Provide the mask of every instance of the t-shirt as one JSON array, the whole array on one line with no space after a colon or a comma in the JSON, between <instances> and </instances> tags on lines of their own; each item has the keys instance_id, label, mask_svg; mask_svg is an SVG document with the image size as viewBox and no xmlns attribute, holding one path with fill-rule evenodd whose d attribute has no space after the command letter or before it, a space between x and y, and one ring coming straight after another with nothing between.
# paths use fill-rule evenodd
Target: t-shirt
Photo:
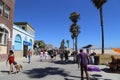
<instances>
[{"instance_id":1,"label":"t-shirt","mask_svg":"<svg viewBox=\"0 0 120 80\"><path fill-rule=\"evenodd\" d=\"M14 55L10 55L8 59L10 64L13 63L14 63Z\"/></svg>"},{"instance_id":2,"label":"t-shirt","mask_svg":"<svg viewBox=\"0 0 120 80\"><path fill-rule=\"evenodd\" d=\"M88 63L88 55L86 53L82 52L81 54L80 52L81 64L82 65L87 65Z\"/></svg>"}]
</instances>

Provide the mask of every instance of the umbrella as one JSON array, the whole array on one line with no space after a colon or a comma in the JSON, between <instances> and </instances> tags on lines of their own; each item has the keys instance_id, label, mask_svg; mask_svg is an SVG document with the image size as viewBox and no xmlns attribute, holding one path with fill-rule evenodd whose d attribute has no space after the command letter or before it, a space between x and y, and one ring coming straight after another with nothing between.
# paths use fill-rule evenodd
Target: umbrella
<instances>
[{"instance_id":1,"label":"umbrella","mask_svg":"<svg viewBox=\"0 0 120 80\"><path fill-rule=\"evenodd\" d=\"M116 52L120 54L120 49L116 48L112 48L113 51Z\"/></svg>"}]
</instances>

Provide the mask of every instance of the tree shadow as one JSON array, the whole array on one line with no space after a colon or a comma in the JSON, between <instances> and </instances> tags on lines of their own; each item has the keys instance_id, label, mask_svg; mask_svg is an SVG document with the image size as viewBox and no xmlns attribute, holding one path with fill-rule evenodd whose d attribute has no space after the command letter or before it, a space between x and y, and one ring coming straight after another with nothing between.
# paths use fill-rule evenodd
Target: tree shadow
<instances>
[{"instance_id":1,"label":"tree shadow","mask_svg":"<svg viewBox=\"0 0 120 80\"><path fill-rule=\"evenodd\" d=\"M60 75L65 77L70 75L68 74L71 72L67 72L62 69L58 68L53 67L55 68L51 67L48 67L44 68L35 68L31 70L28 70L22 73L26 74L31 78L42 78L47 76L48 75Z\"/></svg>"}]
</instances>

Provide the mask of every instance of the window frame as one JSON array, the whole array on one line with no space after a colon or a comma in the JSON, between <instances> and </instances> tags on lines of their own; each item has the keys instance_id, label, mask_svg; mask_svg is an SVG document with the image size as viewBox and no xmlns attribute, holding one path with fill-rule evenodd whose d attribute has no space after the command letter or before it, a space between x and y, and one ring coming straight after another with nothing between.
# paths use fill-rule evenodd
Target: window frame
<instances>
[{"instance_id":1,"label":"window frame","mask_svg":"<svg viewBox=\"0 0 120 80\"><path fill-rule=\"evenodd\" d=\"M6 19L10 19L10 8L6 5L5 4L4 11L4 16Z\"/></svg>"},{"instance_id":2,"label":"window frame","mask_svg":"<svg viewBox=\"0 0 120 80\"><path fill-rule=\"evenodd\" d=\"M18 34L15 36L14 45L14 50L22 50L22 38L20 34Z\"/></svg>"},{"instance_id":3,"label":"window frame","mask_svg":"<svg viewBox=\"0 0 120 80\"><path fill-rule=\"evenodd\" d=\"M3 10L4 4L1 0L0 2L0 9L1 13L0 11L0 16L4 15L3 14Z\"/></svg>"},{"instance_id":4,"label":"window frame","mask_svg":"<svg viewBox=\"0 0 120 80\"><path fill-rule=\"evenodd\" d=\"M7 45L8 37L8 31L7 30L3 28L5 30L1 31L0 30L0 34L2 34L2 36L0 38L0 44ZM1 28L0 27L0 29L1 29Z\"/></svg>"}]
</instances>

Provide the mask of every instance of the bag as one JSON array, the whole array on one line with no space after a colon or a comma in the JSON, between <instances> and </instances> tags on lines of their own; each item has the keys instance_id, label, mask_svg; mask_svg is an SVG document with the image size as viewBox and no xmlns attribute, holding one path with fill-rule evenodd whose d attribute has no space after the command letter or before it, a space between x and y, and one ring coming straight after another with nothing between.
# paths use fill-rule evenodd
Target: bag
<instances>
[{"instance_id":1,"label":"bag","mask_svg":"<svg viewBox=\"0 0 120 80\"><path fill-rule=\"evenodd\" d=\"M13 65L16 65L18 63L15 61L14 60Z\"/></svg>"}]
</instances>

